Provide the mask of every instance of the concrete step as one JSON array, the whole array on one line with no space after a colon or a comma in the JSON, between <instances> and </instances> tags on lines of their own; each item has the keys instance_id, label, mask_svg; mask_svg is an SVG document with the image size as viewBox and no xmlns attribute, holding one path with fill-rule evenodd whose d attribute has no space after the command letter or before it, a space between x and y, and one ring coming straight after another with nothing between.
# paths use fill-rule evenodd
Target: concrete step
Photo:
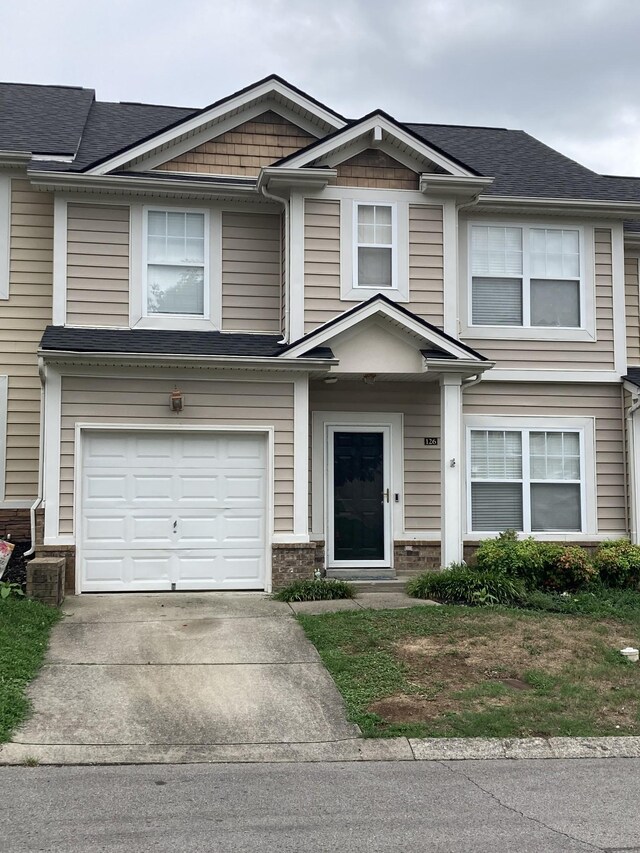
<instances>
[{"instance_id":1,"label":"concrete step","mask_svg":"<svg viewBox=\"0 0 640 853\"><path fill-rule=\"evenodd\" d=\"M357 592L364 593L377 593L404 592L405 584L405 580L392 579L394 580L354 580L350 582Z\"/></svg>"},{"instance_id":2,"label":"concrete step","mask_svg":"<svg viewBox=\"0 0 640 853\"><path fill-rule=\"evenodd\" d=\"M358 568L344 569L328 569L326 576L330 578L348 581L380 581L395 580L395 575L393 569L385 568Z\"/></svg>"}]
</instances>

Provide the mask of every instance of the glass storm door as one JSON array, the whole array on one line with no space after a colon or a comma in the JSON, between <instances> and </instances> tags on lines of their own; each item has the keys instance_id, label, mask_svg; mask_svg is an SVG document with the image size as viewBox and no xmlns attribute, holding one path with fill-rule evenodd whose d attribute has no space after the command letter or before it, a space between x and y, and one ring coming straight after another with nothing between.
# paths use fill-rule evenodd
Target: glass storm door
<instances>
[{"instance_id":1,"label":"glass storm door","mask_svg":"<svg viewBox=\"0 0 640 853\"><path fill-rule=\"evenodd\" d=\"M329 511L330 565L337 566L389 566L389 521L388 428L344 428L336 426L329 430Z\"/></svg>"}]
</instances>

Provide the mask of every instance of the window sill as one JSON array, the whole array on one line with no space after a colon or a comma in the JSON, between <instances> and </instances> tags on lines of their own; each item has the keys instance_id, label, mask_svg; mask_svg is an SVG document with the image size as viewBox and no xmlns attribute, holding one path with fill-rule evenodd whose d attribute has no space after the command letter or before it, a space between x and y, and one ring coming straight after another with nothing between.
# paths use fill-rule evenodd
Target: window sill
<instances>
[{"instance_id":1,"label":"window sill","mask_svg":"<svg viewBox=\"0 0 640 853\"><path fill-rule=\"evenodd\" d=\"M378 295L383 295L393 301L401 303L409 303L409 296L408 292L403 292L397 288L382 288L346 287L341 289L341 300L346 301L366 301Z\"/></svg>"},{"instance_id":2,"label":"window sill","mask_svg":"<svg viewBox=\"0 0 640 853\"><path fill-rule=\"evenodd\" d=\"M523 328L497 325L499 326L469 326L463 327L460 337L464 339L484 339L545 341L596 342L596 335L590 329L582 328L530 327Z\"/></svg>"},{"instance_id":3,"label":"window sill","mask_svg":"<svg viewBox=\"0 0 640 853\"><path fill-rule=\"evenodd\" d=\"M159 315L156 317L142 317L132 321L131 326L133 328L163 330L190 331L217 331L216 327L210 319L182 317L174 315L170 316L163 316Z\"/></svg>"}]
</instances>

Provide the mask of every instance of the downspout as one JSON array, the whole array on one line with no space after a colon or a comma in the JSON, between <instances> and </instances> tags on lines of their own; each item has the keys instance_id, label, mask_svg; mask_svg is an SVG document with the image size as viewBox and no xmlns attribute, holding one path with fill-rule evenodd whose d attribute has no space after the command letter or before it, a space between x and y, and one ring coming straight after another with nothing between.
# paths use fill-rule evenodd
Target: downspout
<instances>
[{"instance_id":1,"label":"downspout","mask_svg":"<svg viewBox=\"0 0 640 853\"><path fill-rule=\"evenodd\" d=\"M630 518L630 534L631 540L634 544L638 544L637 513L638 508L637 491L639 485L636 473L636 453L640 448L636 448L635 444L634 425L634 416L640 407L640 397L636 397L636 402L631 405L628 410L626 415L628 444L628 449L627 453L631 504L629 516Z\"/></svg>"},{"instance_id":2,"label":"downspout","mask_svg":"<svg viewBox=\"0 0 640 853\"><path fill-rule=\"evenodd\" d=\"M279 343L285 344L289 342L290 333L289 326L290 308L290 290L291 284L289 272L290 271L289 256L289 221L290 217L289 210L289 201L286 197L282 197L269 192L263 184L260 190L265 197L283 206L284 214L284 250L285 268L283 271L283 280L282 285L285 289L284 309L283 338Z\"/></svg>"},{"instance_id":3,"label":"downspout","mask_svg":"<svg viewBox=\"0 0 640 853\"><path fill-rule=\"evenodd\" d=\"M42 358L38 358L38 370L41 383L40 396L39 462L38 467L38 485L37 498L30 508L31 547L24 554L25 558L31 556L35 553L36 541L36 511L42 502L44 457L44 401L46 374Z\"/></svg>"}]
</instances>

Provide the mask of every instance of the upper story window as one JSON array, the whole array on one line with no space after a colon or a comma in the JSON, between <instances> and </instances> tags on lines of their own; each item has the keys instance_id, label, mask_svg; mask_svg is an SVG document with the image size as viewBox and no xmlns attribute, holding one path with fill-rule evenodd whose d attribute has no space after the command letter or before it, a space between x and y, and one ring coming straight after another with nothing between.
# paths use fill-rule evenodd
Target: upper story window
<instances>
[{"instance_id":1,"label":"upper story window","mask_svg":"<svg viewBox=\"0 0 640 853\"><path fill-rule=\"evenodd\" d=\"M471 225L471 325L476 326L501 326L531 328L554 328L577 329L583 327L583 267L581 247L582 240L580 228L550 228L535 226L478 225Z\"/></svg>"},{"instance_id":2,"label":"upper story window","mask_svg":"<svg viewBox=\"0 0 640 853\"><path fill-rule=\"evenodd\" d=\"M147 209L145 243L146 247L145 270L145 312L147 316L166 315L199 318L207 318L209 311L208 301L207 236L207 214L203 212L190 212L169 210Z\"/></svg>"},{"instance_id":3,"label":"upper story window","mask_svg":"<svg viewBox=\"0 0 640 853\"><path fill-rule=\"evenodd\" d=\"M390 205L357 203L355 207L356 213L356 238L354 242L356 250L354 276L354 286L366 288L382 289L394 287L394 265L393 261L394 245L394 207Z\"/></svg>"}]
</instances>

